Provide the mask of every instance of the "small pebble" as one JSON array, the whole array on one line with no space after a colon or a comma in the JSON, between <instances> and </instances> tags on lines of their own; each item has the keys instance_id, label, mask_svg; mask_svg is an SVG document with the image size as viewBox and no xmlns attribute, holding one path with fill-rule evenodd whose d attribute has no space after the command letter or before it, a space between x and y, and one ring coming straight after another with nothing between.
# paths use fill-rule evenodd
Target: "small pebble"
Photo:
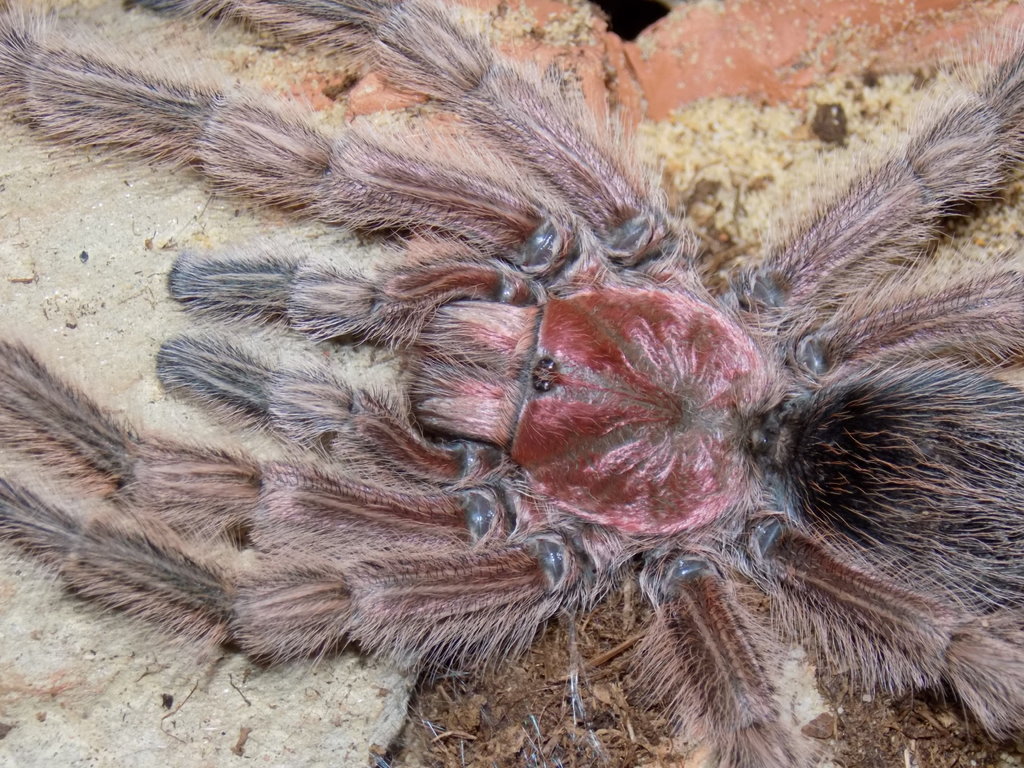
<instances>
[{"instance_id":1,"label":"small pebble","mask_svg":"<svg viewBox=\"0 0 1024 768\"><path fill-rule=\"evenodd\" d=\"M835 103L818 105L810 127L814 133L822 142L838 144L844 142L847 136L847 119L842 105Z\"/></svg>"},{"instance_id":2,"label":"small pebble","mask_svg":"<svg viewBox=\"0 0 1024 768\"><path fill-rule=\"evenodd\" d=\"M802 727L801 732L804 736L815 739L822 740L826 740L834 737L836 720L834 715L826 712L819 715Z\"/></svg>"}]
</instances>

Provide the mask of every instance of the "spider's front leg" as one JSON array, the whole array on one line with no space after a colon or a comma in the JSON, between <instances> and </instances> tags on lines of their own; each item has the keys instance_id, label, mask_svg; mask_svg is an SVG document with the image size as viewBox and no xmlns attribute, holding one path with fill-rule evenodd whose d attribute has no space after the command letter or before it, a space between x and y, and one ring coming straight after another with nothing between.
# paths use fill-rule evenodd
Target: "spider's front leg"
<instances>
[{"instance_id":1,"label":"spider's front leg","mask_svg":"<svg viewBox=\"0 0 1024 768\"><path fill-rule=\"evenodd\" d=\"M319 0L288 6L262 0L143 0L138 4L183 15L236 17L285 41L355 52L379 68L398 88L427 94L455 115L498 154L512 159L539 183L556 191L558 198L592 230L602 249L610 252L620 264L632 265L670 253L690 258L696 251L696 239L668 213L653 174L637 162L621 127L595 116L581 97L555 73L507 60L496 52L485 34L459 18L442 3L425 0Z\"/></svg>"},{"instance_id":2,"label":"spider's front leg","mask_svg":"<svg viewBox=\"0 0 1024 768\"><path fill-rule=\"evenodd\" d=\"M354 125L332 139L319 132L295 109L267 106L251 95L155 74L146 74L76 49L74 44L42 29L42 25L12 13L0 16L0 102L41 134L66 145L101 148L115 154L194 167L222 191L359 231L425 235L430 238L449 238L484 256L543 270L561 265L573 248L573 215L558 195L533 182L523 170L498 158L466 152L466 141L437 129L399 135Z\"/></svg>"},{"instance_id":3,"label":"spider's front leg","mask_svg":"<svg viewBox=\"0 0 1024 768\"><path fill-rule=\"evenodd\" d=\"M419 540L445 544L482 536L502 522L497 499L484 489L446 492L437 487L385 486L310 467L300 459L294 466L255 460L242 454L141 436L50 373L29 351L18 345L2 343L0 351L0 437L7 446L43 464L84 496L155 516L185 537L202 542L221 537L244 541L285 526L289 523L313 525L336 534L324 540L337 543L330 549L335 556L367 544L358 536L377 535L396 526L414 529ZM211 381L218 371L201 370L205 382ZM274 544L273 533L266 538L268 547Z\"/></svg>"},{"instance_id":4,"label":"spider's front leg","mask_svg":"<svg viewBox=\"0 0 1024 768\"><path fill-rule=\"evenodd\" d=\"M591 269L684 265L697 251L695 238L666 209L644 164L627 162L632 155L613 123L596 120L582 99L550 73L507 61L492 51L484 35L463 31L444 7L419 0L400 2L309 3L287 9L278 4L158 3L158 7L198 13L235 12L288 38L352 47L365 52L401 84L421 89L461 119L454 126L399 132L353 125L331 140L291 110L263 106L252 96L155 74L145 74L85 52L13 14L0 17L0 102L46 137L61 143L195 167L220 190L356 230L422 237L430 250L445 239L460 245L466 261L499 260L534 274L553 276L580 258ZM270 283L313 282L328 288L337 275L311 273L303 278L300 264L277 261L248 267L254 278ZM334 327L314 313L312 326L303 324L298 306L299 326L319 337L354 330ZM278 313L281 303L261 307ZM187 277L182 290L192 294Z\"/></svg>"},{"instance_id":5,"label":"spider's front leg","mask_svg":"<svg viewBox=\"0 0 1024 768\"><path fill-rule=\"evenodd\" d=\"M525 650L542 623L560 610L577 607L585 591L585 578L576 557L559 537L540 535L517 543L474 550L435 548L430 551L408 552L400 547L342 566L310 556L265 559L240 587L232 632L244 650L255 657L273 660L322 654L353 640L366 650L387 656L410 668L416 666L477 668Z\"/></svg>"},{"instance_id":6,"label":"spider's front leg","mask_svg":"<svg viewBox=\"0 0 1024 768\"><path fill-rule=\"evenodd\" d=\"M99 604L162 626L175 636L208 643L236 642L250 656L268 661L322 655L357 640L364 648L413 667L422 664L479 666L491 660L523 651L544 619L579 601L582 584L576 561L558 537L535 537L519 544L474 551L435 546L429 551L384 550L342 564L310 536L303 538L301 551L262 554L248 561L182 537L146 511L107 510L104 514L84 516L47 502L26 490L0 481L0 537L54 569L69 589ZM289 526L288 535L302 537L301 527Z\"/></svg>"}]
</instances>

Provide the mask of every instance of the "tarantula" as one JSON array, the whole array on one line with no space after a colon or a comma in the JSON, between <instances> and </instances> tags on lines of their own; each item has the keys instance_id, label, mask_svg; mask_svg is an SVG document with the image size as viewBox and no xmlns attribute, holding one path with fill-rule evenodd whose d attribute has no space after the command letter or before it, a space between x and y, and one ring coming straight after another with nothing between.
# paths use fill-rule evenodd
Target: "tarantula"
<instances>
[{"instance_id":1,"label":"tarantula","mask_svg":"<svg viewBox=\"0 0 1024 768\"><path fill-rule=\"evenodd\" d=\"M637 577L653 613L635 659L640 686L679 729L709 742L722 768L805 766L812 757L780 712L772 682L780 641L752 607L748 584L766 594L785 634L812 637L823 659L872 689L948 688L991 735L1011 736L1024 720L1024 393L996 375L1024 350L1023 274L1004 266L924 292L910 278L944 218L999 191L1024 149L1024 49L997 65L977 89L952 100L896 149L715 295L700 283L698 241L666 204L619 128L595 117L557 72L508 61L438 4L425 0L144 0L141 5L182 14L238 17L285 40L352 52L451 116L444 126L400 133L354 125L330 139L298 114L237 92L146 74L73 46L13 12L0 19L0 99L8 112L54 141L194 167L223 192L363 232L389 235L404 258L372 278L258 245L224 254L179 256L168 280L173 297L198 318L283 324L317 341L348 340L401 350L408 389L401 400L352 387L315 364L281 371L220 335L191 334L165 342L156 362L162 384L238 421L268 429L296 449L297 459L277 461L141 436L46 369L24 345L0 343L0 437L102 505L101 513L52 503L21 484L0 481L0 537L55 570L73 591L192 639L230 644L265 662L323 655L351 643L412 668L473 668L522 652L552 615L587 611L625 580Z\"/></svg>"}]
</instances>

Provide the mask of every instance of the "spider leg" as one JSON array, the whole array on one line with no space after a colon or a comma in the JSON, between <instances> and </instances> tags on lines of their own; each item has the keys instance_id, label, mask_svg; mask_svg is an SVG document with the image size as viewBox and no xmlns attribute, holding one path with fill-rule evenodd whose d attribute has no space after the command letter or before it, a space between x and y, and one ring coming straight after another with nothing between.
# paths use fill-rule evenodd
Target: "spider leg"
<instances>
[{"instance_id":1,"label":"spider leg","mask_svg":"<svg viewBox=\"0 0 1024 768\"><path fill-rule=\"evenodd\" d=\"M0 540L7 541L56 570L70 590L105 607L123 611L168 629L176 636L211 644L227 642L234 594L232 569L224 552L200 551L159 520L149 516L118 509L116 516L107 511L90 517L76 515L47 502L26 490L0 479Z\"/></svg>"},{"instance_id":2,"label":"spider leg","mask_svg":"<svg viewBox=\"0 0 1024 768\"><path fill-rule=\"evenodd\" d=\"M425 477L436 477L441 463L470 461L473 467L461 467L465 477L484 477L496 464L472 443L506 444L519 407L524 376L538 319L538 307L517 305L531 289L526 280L506 280L489 267L468 267L463 273L447 274L449 267L438 264L407 274L395 270L376 290L390 294L388 302L392 316L406 311L395 295L400 290L417 316L414 354L410 355L414 403L419 425L434 434L451 435L453 423L459 425L451 459L442 458L435 447L427 446L404 414L391 407L382 415L378 406L356 415L352 396L319 375L275 374L266 365L228 345L182 340L165 346L159 364L164 384L190 392L201 400L260 423L274 423L285 433L294 432L301 442L321 441L327 433L347 431L345 424L386 439L382 451L367 451L393 464L410 459ZM275 292L280 281L273 275L251 279L250 262L231 257L195 267L187 257L171 276L172 290L200 313L228 312L234 298L252 281L257 311L280 304L259 294L262 285ZM498 301L474 292L490 275L501 278L487 290L501 289ZM295 390L302 381L308 381L313 391L328 387L320 403ZM336 294L347 290L343 280L339 278L313 289ZM280 263L272 260L264 269L276 272ZM512 287L519 295L509 296L506 289ZM455 475L450 474L442 481L452 482Z\"/></svg>"},{"instance_id":3,"label":"spider leg","mask_svg":"<svg viewBox=\"0 0 1024 768\"><path fill-rule=\"evenodd\" d=\"M358 230L432 234L462 241L479 254L543 268L562 261L572 247L572 217L561 203L532 184L519 169L494 157L479 157L454 137L387 136L383 131L354 125L331 140L292 110L263 106L257 98L158 75L145 75L74 48L61 40L50 43L38 24L9 13L0 17L0 102L42 134L63 144L102 148L113 153L195 167L224 192Z\"/></svg>"},{"instance_id":4,"label":"spider leg","mask_svg":"<svg viewBox=\"0 0 1024 768\"><path fill-rule=\"evenodd\" d=\"M439 546L463 545L508 534L515 521L511 503L495 489L482 487L456 490L389 487L292 465L270 465L265 468L259 506L251 513L249 538L254 544L267 551L293 547L299 554L307 545L294 546L292 542L301 539L303 530L316 540L310 548L328 553L333 558L352 558L369 549L387 551L420 548L430 550Z\"/></svg>"},{"instance_id":5,"label":"spider leg","mask_svg":"<svg viewBox=\"0 0 1024 768\"><path fill-rule=\"evenodd\" d=\"M526 165L532 174L545 181L594 232L617 261L630 266L658 251L696 253L696 239L668 215L651 173L632 161L633 155L620 131L598 121L579 95L566 89L561 77L499 57L483 34L455 21L449 9L425 0L352 0L307 2L284 8L280 3L261 0L143 0L140 5L184 15L237 17L284 40L358 53L380 68L398 86L428 95L459 117L475 132L491 141L500 153Z\"/></svg>"},{"instance_id":6,"label":"spider leg","mask_svg":"<svg viewBox=\"0 0 1024 768\"><path fill-rule=\"evenodd\" d=\"M269 661L323 654L355 640L366 648L410 665L484 662L523 651L541 623L572 599L580 576L563 544L552 538L535 538L522 545L471 551L436 546L430 551L390 551L339 564L314 546L297 553L260 555L258 565L247 570L226 563L225 552L211 551L185 539L149 513L124 510L80 518L16 486L0 480L0 537L56 570L69 589L101 605L139 617L187 639L209 643L235 642L251 656Z\"/></svg>"},{"instance_id":7,"label":"spider leg","mask_svg":"<svg viewBox=\"0 0 1024 768\"><path fill-rule=\"evenodd\" d=\"M508 543L503 500L485 489L423 492L381 487L294 465L264 464L137 438L73 389L57 380L21 346L0 344L0 435L6 444L47 463L95 497L103 512L91 515L68 512L6 482L0 483L0 537L55 568L74 591L192 638L215 642L234 641L254 655L274 660L327 651L354 638L367 648L409 663L483 660L523 649L543 619L580 599L582 572L570 550L557 535L519 535L516 543ZM255 548L257 563L244 567L211 534L233 516L246 531L242 543Z\"/></svg>"},{"instance_id":8,"label":"spider leg","mask_svg":"<svg viewBox=\"0 0 1024 768\"><path fill-rule=\"evenodd\" d=\"M505 503L486 487L446 491L382 486L311 469L255 461L243 455L139 437L70 386L57 379L23 347L0 342L0 438L7 445L49 468L89 496L152 515L190 539L201 541L223 536L236 540L259 538L257 528L301 521L355 534L339 537L353 548L366 544L359 536L404 527L429 540L450 542L482 538L493 529L506 529Z\"/></svg>"},{"instance_id":9,"label":"spider leg","mask_svg":"<svg viewBox=\"0 0 1024 768\"><path fill-rule=\"evenodd\" d=\"M394 658L412 654L432 665L452 664L478 666L523 652L530 643L539 625L560 610L569 608L580 601L584 574L568 547L558 536L536 535L519 545L490 547L475 552L429 553L364 563L353 570L356 587L358 626L353 628L353 638Z\"/></svg>"},{"instance_id":10,"label":"spider leg","mask_svg":"<svg viewBox=\"0 0 1024 768\"><path fill-rule=\"evenodd\" d=\"M650 562L640 578L643 588L655 607L655 615L635 656L642 689L653 700L665 706L671 722L681 733L714 747L714 764L722 768L794 768L808 764L809 757L801 742L780 720L780 711L766 658L779 658L777 644L757 629L717 567L706 557L677 552Z\"/></svg>"},{"instance_id":11,"label":"spider leg","mask_svg":"<svg viewBox=\"0 0 1024 768\"><path fill-rule=\"evenodd\" d=\"M814 321L787 329L790 358L812 376L828 375L838 381L848 368L883 358L910 357L921 359L944 357L959 358L994 366L1010 358L1019 358L1024 350L1024 278L1019 272L1006 270L956 283L943 290L924 293L909 287L906 280L899 279L878 288L870 295L861 295L837 308L829 320L820 326Z\"/></svg>"},{"instance_id":12,"label":"spider leg","mask_svg":"<svg viewBox=\"0 0 1024 768\"><path fill-rule=\"evenodd\" d=\"M854 269L876 274L895 259L915 256L935 237L941 218L956 214L963 204L997 197L1024 154L1024 134L1020 129L1024 116L1024 52L1019 48L974 90L966 88L931 113L907 139L873 169L853 180L839 196L819 209L810 220L783 243L771 249L762 265L739 276L732 290L741 306L763 310L780 307L805 308L829 304L828 297L837 291L836 281Z\"/></svg>"},{"instance_id":13,"label":"spider leg","mask_svg":"<svg viewBox=\"0 0 1024 768\"><path fill-rule=\"evenodd\" d=\"M163 344L157 356L157 374L166 391L185 396L207 409L220 414L230 423L242 421L260 428L271 429L290 441L307 448L328 447L338 433L344 431L358 405L358 394L336 378L322 365L278 370L227 340L212 336L171 338Z\"/></svg>"},{"instance_id":14,"label":"spider leg","mask_svg":"<svg viewBox=\"0 0 1024 768\"><path fill-rule=\"evenodd\" d=\"M157 358L158 375L166 390L185 394L208 409L225 414L230 423L241 418L257 426L274 430L290 444L320 449L339 462L353 459L391 470L397 478L415 479L430 483L474 485L494 478L502 463L499 452L487 446L463 440L440 442L428 440L415 428L407 407L393 398L350 388L321 366L277 370L226 340L210 337L179 337L164 343Z\"/></svg>"},{"instance_id":15,"label":"spider leg","mask_svg":"<svg viewBox=\"0 0 1024 768\"><path fill-rule=\"evenodd\" d=\"M534 284L523 273L502 264L458 255L433 254L431 249L410 262L386 270L374 279L305 258L289 258L276 253L268 243L256 243L242 250L206 257L187 252L178 258L169 277L170 292L190 313L222 320L282 321L315 340L352 338L390 345L410 345L440 305L459 300L485 300L519 304L534 303L538 298Z\"/></svg>"},{"instance_id":16,"label":"spider leg","mask_svg":"<svg viewBox=\"0 0 1024 768\"><path fill-rule=\"evenodd\" d=\"M753 545L772 576L763 584L786 625L816 635L820 649L832 664L856 674L868 689L882 688L896 693L948 684L990 734L1006 737L1016 732L1024 716L1024 617L1020 611L983 616L923 596L883 575L853 566L819 542L771 519L756 526Z\"/></svg>"},{"instance_id":17,"label":"spider leg","mask_svg":"<svg viewBox=\"0 0 1024 768\"><path fill-rule=\"evenodd\" d=\"M167 520L180 519L187 525L230 532L240 526L257 498L259 470L255 462L231 452L195 448L170 442L161 444L140 438L129 428L76 390L51 374L24 346L0 341L0 437L4 444L72 483L74 488L88 497L112 500L132 499L131 504L158 510Z\"/></svg>"}]
</instances>

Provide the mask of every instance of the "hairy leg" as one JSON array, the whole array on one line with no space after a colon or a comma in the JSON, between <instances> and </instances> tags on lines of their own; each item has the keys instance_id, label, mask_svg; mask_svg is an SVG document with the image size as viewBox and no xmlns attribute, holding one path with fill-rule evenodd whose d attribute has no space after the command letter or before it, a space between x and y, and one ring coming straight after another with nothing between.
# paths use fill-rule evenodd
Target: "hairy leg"
<instances>
[{"instance_id":1,"label":"hairy leg","mask_svg":"<svg viewBox=\"0 0 1024 768\"><path fill-rule=\"evenodd\" d=\"M320 451L342 466L347 461L382 473L390 472L396 483L417 481L435 484L470 486L498 479L503 463L499 452L484 445L464 440L441 442L427 439L413 422L408 405L390 396L350 388L321 366L277 370L228 341L217 337L179 337L163 344L157 360L158 375L166 390L187 396L204 407L224 415L229 423L245 422L274 431L288 443Z\"/></svg>"},{"instance_id":2,"label":"hairy leg","mask_svg":"<svg viewBox=\"0 0 1024 768\"><path fill-rule=\"evenodd\" d=\"M812 322L788 329L790 359L813 377L829 376L834 381L869 362L912 358L920 360L946 357L994 366L1018 360L1024 351L1024 275L1007 270L953 284L940 291L923 292L908 286L908 281L903 278L875 287L871 293L857 296L841 305L824 324Z\"/></svg>"},{"instance_id":3,"label":"hairy leg","mask_svg":"<svg viewBox=\"0 0 1024 768\"><path fill-rule=\"evenodd\" d=\"M882 689L898 693L948 684L988 732L1000 738L1015 733L1024 715L1024 615L1018 610L980 616L931 596L927 597L901 585L881 572L872 572L844 561L843 555L773 519L761 523L754 532L754 544L770 576L762 585L770 595L783 624L798 634L814 634L819 647L831 666L851 671L868 690Z\"/></svg>"},{"instance_id":4,"label":"hairy leg","mask_svg":"<svg viewBox=\"0 0 1024 768\"><path fill-rule=\"evenodd\" d=\"M255 658L273 662L335 651L354 639L366 649L406 664L481 664L523 651L540 625L572 598L580 576L563 546L553 539L535 539L522 545L475 550L435 546L431 551L400 548L338 563L320 549L286 550L259 556L245 568L225 553L182 538L153 515L120 509L83 517L46 502L26 490L0 480L0 538L55 569L69 589L105 607L122 611L164 628L180 638L211 644L233 642Z\"/></svg>"},{"instance_id":5,"label":"hairy leg","mask_svg":"<svg viewBox=\"0 0 1024 768\"><path fill-rule=\"evenodd\" d=\"M642 689L649 698L665 707L670 721L684 736L697 738L713 747L718 768L795 768L809 764L809 756L801 742L782 721L767 658L778 658L779 650L766 634L755 630L756 624L737 600L734 591L715 565L704 557L678 553L649 564L642 575L642 585L655 607L655 615L635 656Z\"/></svg>"},{"instance_id":6,"label":"hairy leg","mask_svg":"<svg viewBox=\"0 0 1024 768\"><path fill-rule=\"evenodd\" d=\"M1019 46L973 90L968 88L931 111L905 141L872 169L852 181L835 199L821 206L811 218L784 241L770 250L763 264L738 276L732 292L741 305L772 317L777 308L785 317L813 311L819 304L826 308L837 289L843 295L843 282L854 270L861 281L886 270L895 259L914 257L935 237L941 218L956 214L962 204L996 197L1013 172L1024 150L1024 136L1019 129L1024 117L1024 49Z\"/></svg>"},{"instance_id":7,"label":"hairy leg","mask_svg":"<svg viewBox=\"0 0 1024 768\"><path fill-rule=\"evenodd\" d=\"M259 538L270 547L274 536L287 537L279 522L299 518L316 520L354 548L366 543L366 536L386 537L389 530L414 530L427 539L451 542L486 536L492 524L504 528L504 505L493 492L483 488L448 492L440 488L386 486L306 468L300 463L293 467L257 461L243 455L139 437L70 386L57 379L23 347L2 342L0 346L0 439L19 452L36 460L89 496L110 501L122 508L143 510L192 540L201 541L220 536L242 541Z\"/></svg>"},{"instance_id":8,"label":"hairy leg","mask_svg":"<svg viewBox=\"0 0 1024 768\"><path fill-rule=\"evenodd\" d=\"M553 73L514 63L499 56L482 33L461 26L444 6L427 0L350 0L285 4L267 0L145 0L139 5L186 15L237 17L282 39L357 53L381 69L399 87L427 94L461 118L475 132L489 139L497 151L526 165L532 174L556 191L581 220L586 222L615 259L630 266L658 252L696 254L696 239L668 214L652 174L637 162L621 131L596 119L579 96Z\"/></svg>"},{"instance_id":9,"label":"hairy leg","mask_svg":"<svg viewBox=\"0 0 1024 768\"><path fill-rule=\"evenodd\" d=\"M40 24L9 14L0 16L0 103L50 139L69 145L97 147L119 154L196 167L220 190L358 230L432 234L460 239L480 254L513 262L560 262L572 245L572 213L514 166L496 157L476 154L455 136L444 137L438 132L393 137L380 130L353 126L331 140L310 125L303 116L285 107L267 107L251 96L161 75L146 75L88 52L78 52L72 45L43 31Z\"/></svg>"},{"instance_id":10,"label":"hairy leg","mask_svg":"<svg viewBox=\"0 0 1024 768\"><path fill-rule=\"evenodd\" d=\"M148 515L109 509L93 515L76 514L46 501L26 489L0 479L0 540L10 543L55 570L69 589L107 608L116 609L158 625L187 640L214 644L226 642L232 636L229 630L238 564L231 561L231 553L191 544L161 521Z\"/></svg>"},{"instance_id":11,"label":"hairy leg","mask_svg":"<svg viewBox=\"0 0 1024 768\"><path fill-rule=\"evenodd\" d=\"M751 549L766 574L764 586L785 624L800 634L812 633L830 664L853 671L866 688L900 692L949 685L984 726L996 736L1011 733L1024 715L1024 532L1019 513L1024 504L1020 434L1024 421L1024 392L986 374L935 362L854 370L846 379L789 401L767 420L761 466L787 524L768 519L756 528ZM994 665L1002 665L1003 676L996 675Z\"/></svg>"},{"instance_id":12,"label":"hairy leg","mask_svg":"<svg viewBox=\"0 0 1024 768\"><path fill-rule=\"evenodd\" d=\"M169 279L170 293L190 312L215 319L267 322L280 321L315 340L354 339L395 346L410 346L440 306L459 300L501 301L519 306L539 300L538 286L521 272L498 262L488 262L461 252L450 254L418 242L417 255L373 278L312 261L309 257L291 257L278 254L279 246L259 242L211 257L185 252L176 262Z\"/></svg>"}]
</instances>

